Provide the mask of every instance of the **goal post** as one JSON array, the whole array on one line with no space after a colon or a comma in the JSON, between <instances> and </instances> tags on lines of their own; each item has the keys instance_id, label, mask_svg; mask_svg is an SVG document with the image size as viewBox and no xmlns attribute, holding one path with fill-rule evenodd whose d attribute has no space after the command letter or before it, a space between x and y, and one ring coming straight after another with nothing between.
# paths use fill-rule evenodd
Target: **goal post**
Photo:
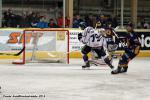
<instances>
[{"instance_id":1,"label":"goal post","mask_svg":"<svg viewBox=\"0 0 150 100\"><path fill-rule=\"evenodd\" d=\"M15 61L13 61L13 64L24 64L30 62L49 62L49 63L54 62L58 63L61 62L70 64L69 63L69 30L65 29L24 29L22 37L23 37L22 44L25 49L22 54L21 60Z\"/></svg>"}]
</instances>

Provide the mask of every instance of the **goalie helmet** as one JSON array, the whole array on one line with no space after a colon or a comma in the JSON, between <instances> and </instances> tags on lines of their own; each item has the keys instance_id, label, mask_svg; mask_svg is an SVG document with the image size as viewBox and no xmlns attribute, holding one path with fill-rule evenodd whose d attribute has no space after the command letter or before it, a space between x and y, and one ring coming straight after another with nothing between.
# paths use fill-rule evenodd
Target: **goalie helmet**
<instances>
[{"instance_id":1,"label":"goalie helmet","mask_svg":"<svg viewBox=\"0 0 150 100\"><path fill-rule=\"evenodd\" d=\"M83 31L87 26L85 22L80 22L79 25L79 29L80 27Z\"/></svg>"}]
</instances>

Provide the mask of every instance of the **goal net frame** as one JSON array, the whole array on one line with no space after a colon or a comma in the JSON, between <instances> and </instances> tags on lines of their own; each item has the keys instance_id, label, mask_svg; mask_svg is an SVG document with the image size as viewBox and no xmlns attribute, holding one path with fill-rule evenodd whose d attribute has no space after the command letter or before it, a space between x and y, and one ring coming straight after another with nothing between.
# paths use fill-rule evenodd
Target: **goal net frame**
<instances>
[{"instance_id":1,"label":"goal net frame","mask_svg":"<svg viewBox=\"0 0 150 100\"><path fill-rule=\"evenodd\" d=\"M22 59L17 61L13 61L12 64L26 64L26 32L31 32L32 30L32 32L36 31L40 32L45 31L55 31L58 32L56 31L61 32L66 32L67 38L66 36L67 40L67 49L65 53L66 53L66 63L69 64L69 50L70 52L69 46L69 41L70 43L69 39L70 39L69 33L70 35L69 30L65 29L26 29L24 30L23 31L23 36L22 34L23 40L22 45L24 46L21 48L25 48L23 52L22 53ZM34 54L34 51L33 52Z\"/></svg>"}]
</instances>

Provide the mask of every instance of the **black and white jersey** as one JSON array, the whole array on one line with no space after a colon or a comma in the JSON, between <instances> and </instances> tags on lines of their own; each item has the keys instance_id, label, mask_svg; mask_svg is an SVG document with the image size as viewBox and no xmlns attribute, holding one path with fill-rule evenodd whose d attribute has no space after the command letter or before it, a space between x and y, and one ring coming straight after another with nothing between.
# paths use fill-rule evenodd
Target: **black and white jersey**
<instances>
[{"instance_id":1,"label":"black and white jersey","mask_svg":"<svg viewBox=\"0 0 150 100\"><path fill-rule=\"evenodd\" d=\"M103 37L101 33L97 31L92 27L88 27L86 28L85 28L82 34L82 38L83 39L79 40L88 46L93 47L98 47L105 46L105 44L107 48L106 40L105 37Z\"/></svg>"}]
</instances>

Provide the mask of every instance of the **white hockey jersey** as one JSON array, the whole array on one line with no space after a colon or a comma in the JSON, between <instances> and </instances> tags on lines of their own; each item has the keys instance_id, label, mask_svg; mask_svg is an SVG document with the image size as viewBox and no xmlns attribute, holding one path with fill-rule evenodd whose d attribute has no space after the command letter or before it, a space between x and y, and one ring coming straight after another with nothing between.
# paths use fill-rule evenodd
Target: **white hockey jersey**
<instances>
[{"instance_id":1,"label":"white hockey jersey","mask_svg":"<svg viewBox=\"0 0 150 100\"><path fill-rule=\"evenodd\" d=\"M107 46L107 45L105 37L103 37L101 33L97 31L92 27L89 27L85 28L82 34L82 38L83 39L79 40L88 46L93 47L101 47L102 46L106 48Z\"/></svg>"}]
</instances>

